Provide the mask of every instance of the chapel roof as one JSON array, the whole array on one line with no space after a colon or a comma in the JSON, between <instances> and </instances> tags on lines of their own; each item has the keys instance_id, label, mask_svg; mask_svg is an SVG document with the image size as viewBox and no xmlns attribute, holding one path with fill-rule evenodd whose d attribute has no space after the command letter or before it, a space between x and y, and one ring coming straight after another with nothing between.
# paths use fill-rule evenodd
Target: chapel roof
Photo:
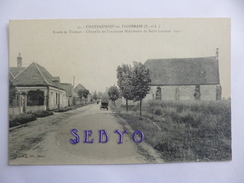
<instances>
[{"instance_id":1,"label":"chapel roof","mask_svg":"<svg viewBox=\"0 0 244 183\"><path fill-rule=\"evenodd\" d=\"M78 93L78 91L82 89L82 90L86 89L84 86L79 83L74 89L74 91L77 95Z\"/></svg>"},{"instance_id":2,"label":"chapel roof","mask_svg":"<svg viewBox=\"0 0 244 183\"><path fill-rule=\"evenodd\" d=\"M145 66L150 69L151 81L152 79L151 85L199 85L216 84L220 83L219 79L219 75L218 60L215 55L210 57L206 57L184 58L180 58L158 59L149 59L145 62Z\"/></svg>"}]
</instances>

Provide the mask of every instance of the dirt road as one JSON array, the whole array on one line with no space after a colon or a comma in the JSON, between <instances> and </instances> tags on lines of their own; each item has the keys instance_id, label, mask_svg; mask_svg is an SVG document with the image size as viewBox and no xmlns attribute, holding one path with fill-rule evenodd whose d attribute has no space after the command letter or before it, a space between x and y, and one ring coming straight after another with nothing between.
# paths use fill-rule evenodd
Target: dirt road
<instances>
[{"instance_id":1,"label":"dirt road","mask_svg":"<svg viewBox=\"0 0 244 183\"><path fill-rule=\"evenodd\" d=\"M10 145L9 150L9 164L14 165L20 164L25 165L36 164L40 165L49 164L117 164L124 163L128 164L133 163L163 163L163 161L158 153L144 142L139 144L134 142L130 134L124 134L123 143L119 144L118 145L119 137L118 133L114 133L115 130L125 131L124 130L123 126L117 122L118 120L111 111L101 110L97 104L93 104L63 113L56 113L52 116L41 118L33 122L28 123L27 126L15 129L9 131L9 141ZM99 130L106 130L109 137L108 142L104 143L99 143L100 135ZM81 141L75 145L70 143L70 139L75 139L75 136L71 134L71 129L76 129ZM94 143L84 143L86 134L85 130L92 130L92 134L86 138ZM101 140L105 141L107 135L103 135Z\"/></svg>"}]
</instances>

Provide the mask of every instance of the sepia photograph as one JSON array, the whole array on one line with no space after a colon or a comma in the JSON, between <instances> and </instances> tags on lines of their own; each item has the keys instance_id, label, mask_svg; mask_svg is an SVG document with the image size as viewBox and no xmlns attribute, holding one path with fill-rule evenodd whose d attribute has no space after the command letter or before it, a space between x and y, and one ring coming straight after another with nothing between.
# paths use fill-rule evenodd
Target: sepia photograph
<instances>
[{"instance_id":1,"label":"sepia photograph","mask_svg":"<svg viewBox=\"0 0 244 183\"><path fill-rule=\"evenodd\" d=\"M231 80L230 75L231 51L231 21L227 18L160 18L134 19L104 19L10 20L9 25L9 165L42 165L107 164L137 164L232 161L231 123Z\"/></svg>"}]
</instances>

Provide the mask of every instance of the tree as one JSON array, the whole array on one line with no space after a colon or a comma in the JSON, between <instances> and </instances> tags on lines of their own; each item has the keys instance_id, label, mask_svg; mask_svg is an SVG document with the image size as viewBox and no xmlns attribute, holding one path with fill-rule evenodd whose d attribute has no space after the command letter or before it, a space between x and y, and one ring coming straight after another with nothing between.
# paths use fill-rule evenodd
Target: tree
<instances>
[{"instance_id":1,"label":"tree","mask_svg":"<svg viewBox=\"0 0 244 183\"><path fill-rule=\"evenodd\" d=\"M132 91L134 98L133 100L136 101L140 101L140 117L142 113L142 111L141 113L142 101L146 96L149 93L150 89L150 85L151 81L149 69L143 64L139 62L133 62L133 64L132 79L133 90Z\"/></svg>"},{"instance_id":2,"label":"tree","mask_svg":"<svg viewBox=\"0 0 244 183\"><path fill-rule=\"evenodd\" d=\"M89 94L89 90L85 89L82 89L78 90L78 95L81 101L82 101L83 96L85 99L86 100Z\"/></svg>"},{"instance_id":3,"label":"tree","mask_svg":"<svg viewBox=\"0 0 244 183\"><path fill-rule=\"evenodd\" d=\"M97 97L99 99L101 99L103 94L101 91L99 91Z\"/></svg>"},{"instance_id":4,"label":"tree","mask_svg":"<svg viewBox=\"0 0 244 183\"><path fill-rule=\"evenodd\" d=\"M82 101L84 89L80 89L79 91L78 89L78 95L80 99L81 103Z\"/></svg>"},{"instance_id":5,"label":"tree","mask_svg":"<svg viewBox=\"0 0 244 183\"><path fill-rule=\"evenodd\" d=\"M119 97L119 91L117 87L118 86L112 86L108 89L108 93L109 99L113 101L115 107L115 102Z\"/></svg>"},{"instance_id":6,"label":"tree","mask_svg":"<svg viewBox=\"0 0 244 183\"><path fill-rule=\"evenodd\" d=\"M122 66L118 66L117 71L117 79L118 79L117 83L119 87L121 96L125 98L126 102L126 111L128 111L128 100L133 100L134 98L132 91L133 89L133 84L132 77L133 77L132 73L132 69L130 65L122 64Z\"/></svg>"},{"instance_id":7,"label":"tree","mask_svg":"<svg viewBox=\"0 0 244 183\"><path fill-rule=\"evenodd\" d=\"M87 98L90 92L88 91L90 90L84 89L83 92L83 97L84 97L86 102L87 102Z\"/></svg>"},{"instance_id":8,"label":"tree","mask_svg":"<svg viewBox=\"0 0 244 183\"><path fill-rule=\"evenodd\" d=\"M95 90L93 94L93 99L96 100L98 99L97 92Z\"/></svg>"},{"instance_id":9,"label":"tree","mask_svg":"<svg viewBox=\"0 0 244 183\"><path fill-rule=\"evenodd\" d=\"M15 101L16 97L17 89L14 87L12 82L10 80L9 83L9 105L12 106L16 105L16 99Z\"/></svg>"},{"instance_id":10,"label":"tree","mask_svg":"<svg viewBox=\"0 0 244 183\"><path fill-rule=\"evenodd\" d=\"M108 101L109 98L107 93L105 92L104 92L101 97L101 101L103 102L104 101Z\"/></svg>"}]
</instances>

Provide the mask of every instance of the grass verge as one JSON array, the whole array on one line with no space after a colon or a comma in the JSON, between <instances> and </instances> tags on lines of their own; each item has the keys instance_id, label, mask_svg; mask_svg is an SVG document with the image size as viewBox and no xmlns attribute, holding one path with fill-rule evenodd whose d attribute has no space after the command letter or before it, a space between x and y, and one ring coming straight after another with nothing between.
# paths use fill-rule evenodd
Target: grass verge
<instances>
[{"instance_id":1,"label":"grass verge","mask_svg":"<svg viewBox=\"0 0 244 183\"><path fill-rule=\"evenodd\" d=\"M32 114L36 116L36 117L40 117L40 118L48 116L53 115L53 112L51 111L38 111L32 112L33 111L26 113L28 114Z\"/></svg>"},{"instance_id":2,"label":"grass verge","mask_svg":"<svg viewBox=\"0 0 244 183\"><path fill-rule=\"evenodd\" d=\"M147 140L147 142L160 152L163 159L167 162L204 161L224 161L231 160L231 100L211 101L155 101L155 100L143 104L142 111L143 116L157 123L161 130L161 136L157 135L153 136L153 131L147 127L147 123L143 120L140 121L139 118L134 118L127 114L139 114L139 105L130 106L128 113L125 113L125 106L118 105L111 108L130 124L130 125L135 131L139 126L150 132L148 134L152 131L151 135L147 138L151 139L156 138L153 140ZM159 142L155 145L154 145L156 141ZM137 123L139 125L133 125Z\"/></svg>"},{"instance_id":3,"label":"grass verge","mask_svg":"<svg viewBox=\"0 0 244 183\"><path fill-rule=\"evenodd\" d=\"M12 127L28 123L28 122L33 121L37 119L35 115L33 114L21 114L17 115L9 115L9 127Z\"/></svg>"}]
</instances>

